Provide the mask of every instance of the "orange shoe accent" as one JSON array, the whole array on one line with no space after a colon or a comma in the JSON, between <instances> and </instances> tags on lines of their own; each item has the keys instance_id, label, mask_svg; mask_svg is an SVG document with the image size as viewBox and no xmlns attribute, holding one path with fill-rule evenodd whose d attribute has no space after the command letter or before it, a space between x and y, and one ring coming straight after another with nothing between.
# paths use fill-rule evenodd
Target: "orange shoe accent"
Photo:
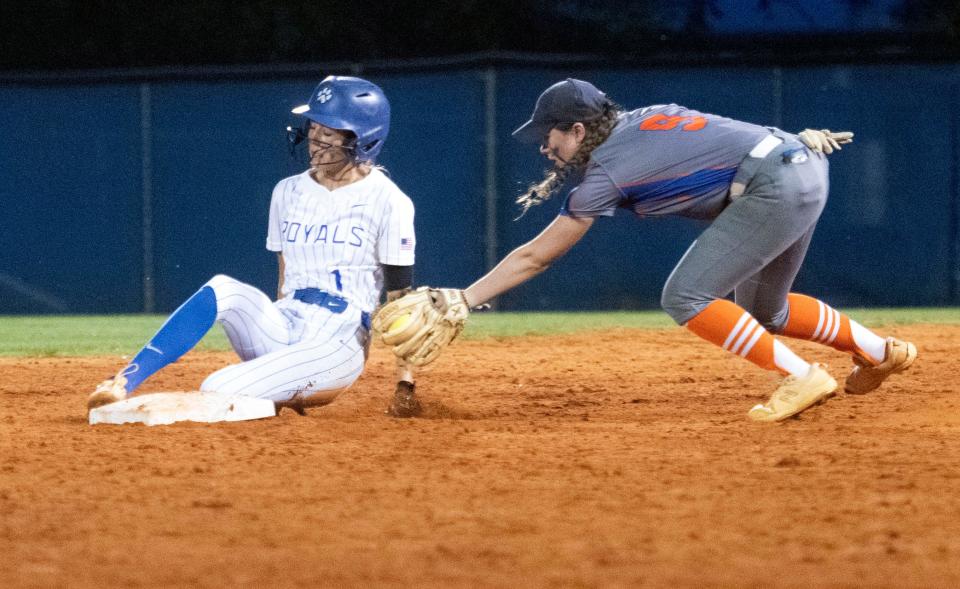
<instances>
[{"instance_id":1,"label":"orange shoe accent","mask_svg":"<svg viewBox=\"0 0 960 589\"><path fill-rule=\"evenodd\" d=\"M789 318L782 332L785 336L821 343L843 352L847 352L866 359L871 358L856 343L853 337L849 318L843 314L815 298L792 292L788 296Z\"/></svg>"},{"instance_id":2,"label":"orange shoe accent","mask_svg":"<svg viewBox=\"0 0 960 589\"><path fill-rule=\"evenodd\" d=\"M748 360L764 369L776 371L786 374L787 371L777 366L774 360L774 337L755 320L746 310L732 302L724 299L718 299L713 302L686 324L687 328L700 337Z\"/></svg>"}]
</instances>

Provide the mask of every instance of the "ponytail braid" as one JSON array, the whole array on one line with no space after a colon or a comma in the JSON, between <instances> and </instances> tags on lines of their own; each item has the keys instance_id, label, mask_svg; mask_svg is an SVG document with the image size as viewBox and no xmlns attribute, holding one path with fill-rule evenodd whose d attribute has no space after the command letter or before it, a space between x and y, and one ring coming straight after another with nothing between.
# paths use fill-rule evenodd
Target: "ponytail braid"
<instances>
[{"instance_id":1,"label":"ponytail braid","mask_svg":"<svg viewBox=\"0 0 960 589\"><path fill-rule=\"evenodd\" d=\"M530 186L515 202L523 208L517 219L521 218L532 206L541 204L550 198L555 191L561 187L568 176L575 171L583 170L589 161L592 152L608 138L619 119L620 108L612 102L605 105L602 114L594 120L584 123L586 132L584 140L572 158L562 167L555 167L547 172L545 178L539 182ZM565 129L558 125L561 130L567 131L572 124L567 124Z\"/></svg>"}]
</instances>

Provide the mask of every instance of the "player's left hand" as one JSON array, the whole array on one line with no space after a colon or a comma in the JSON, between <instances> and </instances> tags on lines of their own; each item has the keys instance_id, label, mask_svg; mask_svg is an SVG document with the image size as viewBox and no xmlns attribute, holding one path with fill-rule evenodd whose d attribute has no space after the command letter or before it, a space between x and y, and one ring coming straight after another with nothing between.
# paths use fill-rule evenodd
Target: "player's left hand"
<instances>
[{"instance_id":1,"label":"player's left hand","mask_svg":"<svg viewBox=\"0 0 960 589\"><path fill-rule=\"evenodd\" d=\"M838 132L833 132L828 129L817 130L811 129L805 129L798 134L801 141L811 150L829 155L835 150L841 150L840 145L852 143L854 134L848 131Z\"/></svg>"},{"instance_id":2,"label":"player's left hand","mask_svg":"<svg viewBox=\"0 0 960 589\"><path fill-rule=\"evenodd\" d=\"M383 306L372 319L373 328L383 342L392 347L396 356L415 366L423 366L435 360L446 346L450 344L462 331L470 313L463 291L457 289L421 287Z\"/></svg>"}]
</instances>

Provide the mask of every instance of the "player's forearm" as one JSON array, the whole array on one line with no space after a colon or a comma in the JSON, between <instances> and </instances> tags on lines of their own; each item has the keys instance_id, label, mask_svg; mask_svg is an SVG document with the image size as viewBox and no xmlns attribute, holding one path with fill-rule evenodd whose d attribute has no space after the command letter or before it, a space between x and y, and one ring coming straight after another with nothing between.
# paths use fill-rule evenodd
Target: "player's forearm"
<instances>
[{"instance_id":1,"label":"player's forearm","mask_svg":"<svg viewBox=\"0 0 960 589\"><path fill-rule=\"evenodd\" d=\"M415 382L415 378L413 366L398 357L396 363L396 381L406 381L411 383Z\"/></svg>"},{"instance_id":2,"label":"player's forearm","mask_svg":"<svg viewBox=\"0 0 960 589\"><path fill-rule=\"evenodd\" d=\"M534 239L513 251L499 264L485 276L469 287L464 293L469 306L476 306L484 303L546 270L554 261L562 256L581 239L594 222L593 217L576 217L560 215Z\"/></svg>"},{"instance_id":3,"label":"player's forearm","mask_svg":"<svg viewBox=\"0 0 960 589\"><path fill-rule=\"evenodd\" d=\"M549 267L551 262L537 257L529 246L522 246L512 252L505 258L492 270L465 290L465 294L467 301L470 306L480 305L526 281L541 273Z\"/></svg>"},{"instance_id":4,"label":"player's forearm","mask_svg":"<svg viewBox=\"0 0 960 589\"><path fill-rule=\"evenodd\" d=\"M415 382L414 370L412 365L397 357L396 364L396 381ZM387 290L387 302L393 301L412 291L412 287L408 281L407 285L396 290Z\"/></svg>"}]
</instances>

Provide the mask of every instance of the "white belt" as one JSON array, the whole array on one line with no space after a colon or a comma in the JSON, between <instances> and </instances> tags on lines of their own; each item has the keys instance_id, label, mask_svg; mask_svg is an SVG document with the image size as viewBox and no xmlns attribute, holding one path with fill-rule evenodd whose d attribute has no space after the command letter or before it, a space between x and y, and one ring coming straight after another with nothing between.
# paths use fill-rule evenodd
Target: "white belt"
<instances>
[{"instance_id":1,"label":"white belt","mask_svg":"<svg viewBox=\"0 0 960 589\"><path fill-rule=\"evenodd\" d=\"M752 177L759 166L759 162L755 160L761 160L771 153L777 146L783 143L784 140L774 135L768 135L756 144L749 153L747 158L741 164L736 177L732 183L728 193L730 200L734 200L744 193L746 185Z\"/></svg>"},{"instance_id":2,"label":"white belt","mask_svg":"<svg viewBox=\"0 0 960 589\"><path fill-rule=\"evenodd\" d=\"M773 135L768 135L755 145L749 153L749 157L758 158L764 158L775 148L784 141L780 138Z\"/></svg>"}]
</instances>

